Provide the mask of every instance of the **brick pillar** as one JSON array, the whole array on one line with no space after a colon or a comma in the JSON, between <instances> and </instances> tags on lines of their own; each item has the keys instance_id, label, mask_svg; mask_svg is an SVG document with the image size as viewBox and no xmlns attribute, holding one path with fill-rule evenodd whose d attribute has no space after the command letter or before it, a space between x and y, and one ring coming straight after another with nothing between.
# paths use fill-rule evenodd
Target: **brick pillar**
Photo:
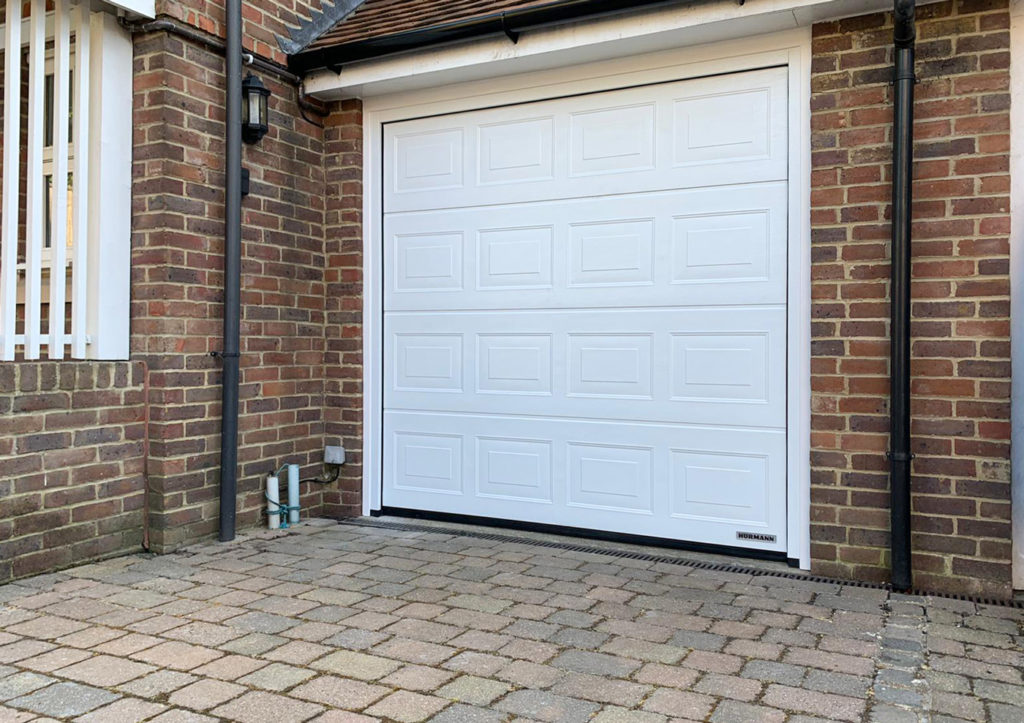
<instances>
[{"instance_id":1,"label":"brick pillar","mask_svg":"<svg viewBox=\"0 0 1024 723\"><path fill-rule=\"evenodd\" d=\"M331 516L360 515L362 474L362 290L363 279L362 196L362 106L359 100L347 100L334 105L328 118L325 134L326 209L325 236L327 299L327 346L325 366L326 388L325 420L327 437L335 439L345 447L348 459L336 489L325 491L325 513Z\"/></svg>"},{"instance_id":2,"label":"brick pillar","mask_svg":"<svg viewBox=\"0 0 1024 723\"><path fill-rule=\"evenodd\" d=\"M970 0L919 6L916 104L912 307L913 565L917 587L1008 596L1011 592L1009 426L1009 17L1005 0ZM890 15L872 14L813 26L812 113L812 558L815 571L871 581L888 579L888 360L892 35Z\"/></svg>"},{"instance_id":3,"label":"brick pillar","mask_svg":"<svg viewBox=\"0 0 1024 723\"><path fill-rule=\"evenodd\" d=\"M217 531L221 408L221 365L210 353L222 349L223 250L224 58L202 46L162 32L136 38L133 222L132 352L147 361L151 370L151 461L153 544L159 552L214 535ZM320 474L324 440L325 265L323 223L324 197L322 129L301 118L295 88L269 73L259 73L271 92L269 134L258 144L245 147L242 161L251 174L251 193L243 200L242 301L238 528L263 524L263 486L266 475L285 462L299 463L304 478ZM305 484L302 501L304 514L322 514L322 486Z\"/></svg>"}]
</instances>

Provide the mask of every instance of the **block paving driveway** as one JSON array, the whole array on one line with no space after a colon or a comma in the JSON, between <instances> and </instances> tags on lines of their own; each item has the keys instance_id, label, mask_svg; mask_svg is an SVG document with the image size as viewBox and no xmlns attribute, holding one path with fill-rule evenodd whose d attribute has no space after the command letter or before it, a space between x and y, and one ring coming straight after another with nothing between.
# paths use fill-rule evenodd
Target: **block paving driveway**
<instances>
[{"instance_id":1,"label":"block paving driveway","mask_svg":"<svg viewBox=\"0 0 1024 723\"><path fill-rule=\"evenodd\" d=\"M315 520L283 533L256 532L229 544L206 543L168 556L133 555L0 586L0 722L39 720L284 723L295 721L384 721L597 723L883 721L1024 721L1024 610L945 599L895 595L882 590L550 547L527 535L524 542L469 535L469 528L398 529Z\"/></svg>"}]
</instances>

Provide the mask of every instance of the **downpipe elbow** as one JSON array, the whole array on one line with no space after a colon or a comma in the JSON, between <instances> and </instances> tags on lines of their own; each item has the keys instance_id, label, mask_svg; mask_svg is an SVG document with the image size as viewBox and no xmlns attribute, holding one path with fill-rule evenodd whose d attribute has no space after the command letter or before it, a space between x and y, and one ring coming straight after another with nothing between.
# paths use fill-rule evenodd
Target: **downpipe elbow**
<instances>
[{"instance_id":1,"label":"downpipe elbow","mask_svg":"<svg viewBox=\"0 0 1024 723\"><path fill-rule=\"evenodd\" d=\"M894 7L893 11L894 17L894 44L897 49L913 47L916 39L916 27L915 23L916 5L915 0L894 0Z\"/></svg>"}]
</instances>

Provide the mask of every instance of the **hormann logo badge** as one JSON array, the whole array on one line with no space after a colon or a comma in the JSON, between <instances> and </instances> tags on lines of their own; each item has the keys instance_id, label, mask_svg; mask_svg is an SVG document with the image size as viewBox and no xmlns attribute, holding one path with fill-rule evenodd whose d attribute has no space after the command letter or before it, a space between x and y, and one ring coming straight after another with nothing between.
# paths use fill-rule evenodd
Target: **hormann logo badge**
<instances>
[{"instance_id":1,"label":"hormann logo badge","mask_svg":"<svg viewBox=\"0 0 1024 723\"><path fill-rule=\"evenodd\" d=\"M775 543L777 539L776 535L760 533L746 532L739 531L741 532L737 532L737 538L743 540L771 543Z\"/></svg>"}]
</instances>

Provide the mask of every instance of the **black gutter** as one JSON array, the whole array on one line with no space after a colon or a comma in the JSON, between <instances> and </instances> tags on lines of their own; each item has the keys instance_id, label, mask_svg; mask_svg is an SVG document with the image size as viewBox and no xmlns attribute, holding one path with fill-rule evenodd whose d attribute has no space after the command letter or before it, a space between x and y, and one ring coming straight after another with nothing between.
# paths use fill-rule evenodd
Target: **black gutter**
<instances>
[{"instance_id":1,"label":"black gutter","mask_svg":"<svg viewBox=\"0 0 1024 723\"><path fill-rule=\"evenodd\" d=\"M913 171L913 114L915 71L915 0L894 0L894 28L893 32L895 61L893 136L892 204L890 368L890 444L889 457L891 468L891 574L893 588L908 591L912 586L911 541L911 477L910 386L911 214Z\"/></svg>"},{"instance_id":2,"label":"black gutter","mask_svg":"<svg viewBox=\"0 0 1024 723\"><path fill-rule=\"evenodd\" d=\"M237 487L240 320L241 212L242 187L241 146L242 60L242 25L241 0L226 0L226 82L225 215L223 343L221 454L219 510L219 538L222 542L234 540L235 534Z\"/></svg>"},{"instance_id":3,"label":"black gutter","mask_svg":"<svg viewBox=\"0 0 1024 723\"><path fill-rule=\"evenodd\" d=\"M288 65L290 70L300 75L315 69L326 68L338 71L345 64L440 44L492 35L505 34L513 42L517 42L520 34L525 30L590 17L633 11L655 5L682 4L681 0L564 0L520 9L499 12L408 31L299 52L289 57Z\"/></svg>"}]
</instances>

